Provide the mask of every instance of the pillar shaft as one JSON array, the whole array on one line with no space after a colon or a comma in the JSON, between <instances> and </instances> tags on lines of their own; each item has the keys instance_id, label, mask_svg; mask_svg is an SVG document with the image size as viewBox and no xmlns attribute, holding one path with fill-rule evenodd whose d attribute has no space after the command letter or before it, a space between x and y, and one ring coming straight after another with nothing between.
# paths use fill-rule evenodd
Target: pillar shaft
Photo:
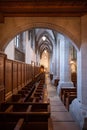
<instances>
[{"instance_id":1,"label":"pillar shaft","mask_svg":"<svg viewBox=\"0 0 87 130\"><path fill-rule=\"evenodd\" d=\"M56 74L59 79L60 75L60 41L58 36L57 34L57 38L56 51L56 62L57 60L56 67Z\"/></svg>"},{"instance_id":2,"label":"pillar shaft","mask_svg":"<svg viewBox=\"0 0 87 130\"><path fill-rule=\"evenodd\" d=\"M60 93L61 86L62 87L73 87L73 83L71 81L71 74L70 69L69 54L70 54L69 49L69 42L64 36L60 36L60 81L58 87L57 91L58 89L58 93Z\"/></svg>"},{"instance_id":3,"label":"pillar shaft","mask_svg":"<svg viewBox=\"0 0 87 130\"><path fill-rule=\"evenodd\" d=\"M83 16L81 19L81 43L82 41L80 48L77 53L77 98L73 100L73 101L70 106L70 111L71 113L79 123L81 127L82 128L83 128L84 122L84 118L87 117L87 25L86 27L87 21L87 16Z\"/></svg>"}]
</instances>

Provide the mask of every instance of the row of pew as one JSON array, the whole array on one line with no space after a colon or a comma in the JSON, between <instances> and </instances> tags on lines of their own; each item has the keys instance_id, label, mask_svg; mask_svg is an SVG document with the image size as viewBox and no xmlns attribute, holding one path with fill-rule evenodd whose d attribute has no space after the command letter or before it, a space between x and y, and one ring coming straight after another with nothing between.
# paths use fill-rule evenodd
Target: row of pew
<instances>
[{"instance_id":1,"label":"row of pew","mask_svg":"<svg viewBox=\"0 0 87 130\"><path fill-rule=\"evenodd\" d=\"M87 117L85 117L84 120L84 122L82 130L87 130Z\"/></svg>"},{"instance_id":2,"label":"row of pew","mask_svg":"<svg viewBox=\"0 0 87 130\"><path fill-rule=\"evenodd\" d=\"M45 77L43 73L35 83L35 81L30 83L17 92L17 94L12 95L10 98L5 101L1 103L0 104L0 130L7 130L5 129L12 130L45 130L49 130L50 118L50 102L47 95L47 89L44 83L45 81Z\"/></svg>"},{"instance_id":3,"label":"row of pew","mask_svg":"<svg viewBox=\"0 0 87 130\"><path fill-rule=\"evenodd\" d=\"M72 100L74 100L77 96L77 91L76 87L72 87L74 88L61 88L61 90L60 97L63 103L69 112L69 105L71 104Z\"/></svg>"}]
</instances>

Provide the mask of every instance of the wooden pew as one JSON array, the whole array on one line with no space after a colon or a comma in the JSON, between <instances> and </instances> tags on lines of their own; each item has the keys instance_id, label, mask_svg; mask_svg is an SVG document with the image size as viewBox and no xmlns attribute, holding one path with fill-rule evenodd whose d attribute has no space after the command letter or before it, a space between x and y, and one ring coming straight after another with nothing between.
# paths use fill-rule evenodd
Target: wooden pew
<instances>
[{"instance_id":1,"label":"wooden pew","mask_svg":"<svg viewBox=\"0 0 87 130\"><path fill-rule=\"evenodd\" d=\"M54 79L53 78L53 74L50 74L50 80Z\"/></svg>"},{"instance_id":2,"label":"wooden pew","mask_svg":"<svg viewBox=\"0 0 87 130\"><path fill-rule=\"evenodd\" d=\"M27 86L23 88L19 91L18 90L18 94L21 94L22 97L20 101L24 102L28 100L31 96L35 88L35 85L31 86L32 87L28 86Z\"/></svg>"},{"instance_id":3,"label":"wooden pew","mask_svg":"<svg viewBox=\"0 0 87 130\"><path fill-rule=\"evenodd\" d=\"M87 130L87 117L85 117L84 120L84 122L82 130Z\"/></svg>"},{"instance_id":4,"label":"wooden pew","mask_svg":"<svg viewBox=\"0 0 87 130\"><path fill-rule=\"evenodd\" d=\"M50 103L26 103L28 102L20 103L22 102L18 103L14 102L10 103L12 102L8 102L6 103L2 103L1 105L3 109L3 107L8 109L5 109L5 111L1 111L0 114L0 121L6 120L5 121L10 119L11 121L11 117L13 121L16 117L18 119L21 118L27 119L31 120L31 119L35 121L36 119L36 121L39 120L37 121L43 120L47 120L48 118L49 116L50 118ZM5 120L5 116L7 116L6 118Z\"/></svg>"},{"instance_id":5,"label":"wooden pew","mask_svg":"<svg viewBox=\"0 0 87 130\"><path fill-rule=\"evenodd\" d=\"M34 121L29 121L27 122L23 120L25 119L22 118L17 121L15 121L11 122L13 121L9 122L0 122L0 129L3 130L7 130L5 129L10 130L30 130L28 129L33 130L37 130L35 129L40 130L52 130L52 128L50 126L50 120L48 117L48 121L38 122L39 121L32 122Z\"/></svg>"},{"instance_id":6,"label":"wooden pew","mask_svg":"<svg viewBox=\"0 0 87 130\"><path fill-rule=\"evenodd\" d=\"M36 100L34 98L30 97L26 99L25 102L34 102Z\"/></svg>"},{"instance_id":7,"label":"wooden pew","mask_svg":"<svg viewBox=\"0 0 87 130\"><path fill-rule=\"evenodd\" d=\"M4 122L0 122L0 130L7 130L5 129L10 130L21 130L21 127L24 121L24 119L19 119L18 121L14 121L8 122L9 121Z\"/></svg>"},{"instance_id":8,"label":"wooden pew","mask_svg":"<svg viewBox=\"0 0 87 130\"><path fill-rule=\"evenodd\" d=\"M47 111L50 112L50 103L48 102L49 103L44 103L30 102L32 103L28 102L23 102L25 103L19 102L5 102L1 103L2 112L4 109L4 112L7 108L8 110L8 107L13 106L11 112L13 111L16 112L14 111L18 112L16 111L21 112L23 112L21 111L26 112L26 109L30 106L28 105L33 106L31 108L31 112L34 111L40 111L38 110L42 111L43 111L43 110L47 112Z\"/></svg>"},{"instance_id":9,"label":"wooden pew","mask_svg":"<svg viewBox=\"0 0 87 130\"><path fill-rule=\"evenodd\" d=\"M35 129L40 130L50 130L49 127L49 121L46 121L42 122L24 122L22 126L21 125L22 130L30 130L28 129L33 130L37 130Z\"/></svg>"},{"instance_id":10,"label":"wooden pew","mask_svg":"<svg viewBox=\"0 0 87 130\"><path fill-rule=\"evenodd\" d=\"M69 110L69 106L73 100L74 99L77 97L77 93L75 92L71 92L67 93L67 95L65 101L65 105L67 109L68 110Z\"/></svg>"},{"instance_id":11,"label":"wooden pew","mask_svg":"<svg viewBox=\"0 0 87 130\"><path fill-rule=\"evenodd\" d=\"M19 102L22 97L21 94L13 94L13 95L5 101L9 102Z\"/></svg>"},{"instance_id":12,"label":"wooden pew","mask_svg":"<svg viewBox=\"0 0 87 130\"><path fill-rule=\"evenodd\" d=\"M67 93L72 92L77 92L77 91L75 87L73 88L61 88L61 90L60 97L64 104L65 104L65 99L67 95Z\"/></svg>"},{"instance_id":13,"label":"wooden pew","mask_svg":"<svg viewBox=\"0 0 87 130\"><path fill-rule=\"evenodd\" d=\"M62 96L62 100L64 104L65 106L66 104L66 99L69 94L70 97L70 94L74 94L77 95L77 93L74 89L72 90L68 90L70 91L66 90L64 91Z\"/></svg>"},{"instance_id":14,"label":"wooden pew","mask_svg":"<svg viewBox=\"0 0 87 130\"><path fill-rule=\"evenodd\" d=\"M54 82L54 86L57 87L59 83L59 79L55 79Z\"/></svg>"},{"instance_id":15,"label":"wooden pew","mask_svg":"<svg viewBox=\"0 0 87 130\"><path fill-rule=\"evenodd\" d=\"M26 103L28 104L23 103L11 102L3 102L5 103L1 103L1 113L2 111L5 112L26 112L30 104Z\"/></svg>"},{"instance_id":16,"label":"wooden pew","mask_svg":"<svg viewBox=\"0 0 87 130\"><path fill-rule=\"evenodd\" d=\"M20 119L21 118L22 118L27 122L31 121L34 122L41 122L48 121L49 116L50 118L50 114L47 110L47 112L0 112L0 122L7 122L16 121Z\"/></svg>"},{"instance_id":17,"label":"wooden pew","mask_svg":"<svg viewBox=\"0 0 87 130\"><path fill-rule=\"evenodd\" d=\"M74 72L72 73L71 74L71 80L73 83L75 88L76 86L77 88L77 74L78 73Z\"/></svg>"},{"instance_id":18,"label":"wooden pew","mask_svg":"<svg viewBox=\"0 0 87 130\"><path fill-rule=\"evenodd\" d=\"M60 94L62 102L63 102L67 109L68 110L69 110L69 106L71 103L73 99L77 97L77 91L75 87L73 88L61 88L61 94Z\"/></svg>"}]
</instances>

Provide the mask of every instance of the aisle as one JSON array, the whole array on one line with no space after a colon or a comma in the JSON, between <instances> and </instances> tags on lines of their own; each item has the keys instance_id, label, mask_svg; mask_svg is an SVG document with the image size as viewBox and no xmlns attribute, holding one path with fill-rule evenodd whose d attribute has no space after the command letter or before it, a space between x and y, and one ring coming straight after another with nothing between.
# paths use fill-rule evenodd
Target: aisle
<instances>
[{"instance_id":1,"label":"aisle","mask_svg":"<svg viewBox=\"0 0 87 130\"><path fill-rule=\"evenodd\" d=\"M48 93L48 98L50 99L51 109L51 117L53 126L53 130L65 130L63 129L68 130L80 130L79 126L77 124L72 117L63 104L60 99L58 95L57 94L55 86L52 85L49 78L49 75L46 74L46 82Z\"/></svg>"}]
</instances>

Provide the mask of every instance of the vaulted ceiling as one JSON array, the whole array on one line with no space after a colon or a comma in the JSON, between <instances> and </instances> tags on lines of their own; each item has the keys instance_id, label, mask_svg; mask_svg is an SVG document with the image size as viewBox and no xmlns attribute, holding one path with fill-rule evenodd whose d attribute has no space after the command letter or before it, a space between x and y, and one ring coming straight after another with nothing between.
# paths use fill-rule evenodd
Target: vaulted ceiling
<instances>
[{"instance_id":1,"label":"vaulted ceiling","mask_svg":"<svg viewBox=\"0 0 87 130\"><path fill-rule=\"evenodd\" d=\"M36 17L41 16L43 17L44 16L50 17L51 16L81 16L85 14L87 14L87 1L85 0L42 0L44 1L40 0L0 0L0 21L3 22L4 18L5 17L22 16L26 17L27 16L33 16L31 17L38 16Z\"/></svg>"},{"instance_id":2,"label":"vaulted ceiling","mask_svg":"<svg viewBox=\"0 0 87 130\"><path fill-rule=\"evenodd\" d=\"M40 53L41 56L44 50L46 50L48 51L48 53L52 53L53 51L53 45L54 45L56 41L55 40L55 33L58 33L53 30L41 28L37 28L35 29L35 33L37 44L37 48ZM45 37L45 39L42 38Z\"/></svg>"}]
</instances>

